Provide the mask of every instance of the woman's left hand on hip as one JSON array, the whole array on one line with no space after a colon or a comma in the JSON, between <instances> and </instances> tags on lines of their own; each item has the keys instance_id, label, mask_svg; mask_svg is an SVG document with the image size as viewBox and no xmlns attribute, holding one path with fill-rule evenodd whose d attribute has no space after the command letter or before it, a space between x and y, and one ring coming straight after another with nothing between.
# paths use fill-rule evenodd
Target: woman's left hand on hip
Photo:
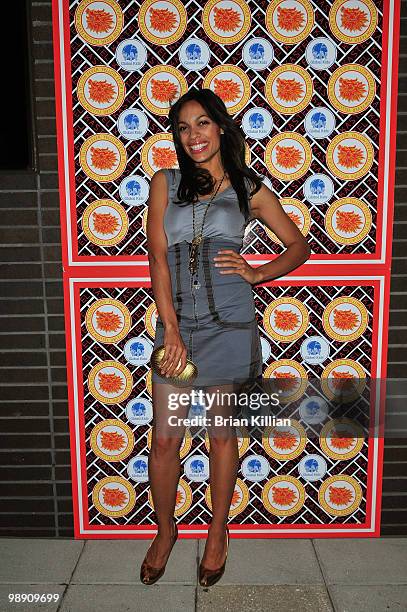
<instances>
[{"instance_id":1,"label":"woman's left hand on hip","mask_svg":"<svg viewBox=\"0 0 407 612\"><path fill-rule=\"evenodd\" d=\"M219 250L218 255L213 258L215 262L215 267L222 267L233 268L226 270L218 270L222 274L238 274L249 283L253 284L259 281L258 280L256 269L251 266L239 253L231 249Z\"/></svg>"}]
</instances>

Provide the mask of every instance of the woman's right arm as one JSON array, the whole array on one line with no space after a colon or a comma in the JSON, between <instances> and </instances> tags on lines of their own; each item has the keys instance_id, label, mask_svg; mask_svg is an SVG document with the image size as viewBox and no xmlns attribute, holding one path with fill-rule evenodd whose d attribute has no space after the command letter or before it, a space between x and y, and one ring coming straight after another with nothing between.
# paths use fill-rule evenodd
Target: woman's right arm
<instances>
[{"instance_id":1,"label":"woman's right arm","mask_svg":"<svg viewBox=\"0 0 407 612\"><path fill-rule=\"evenodd\" d=\"M168 203L168 193L167 180L164 172L160 170L153 175L150 185L147 220L147 246L152 289L157 309L164 326L164 339L165 353L161 368L161 373L168 376L177 375L185 368L187 351L181 336L172 297L171 278L167 258L168 243L164 228L164 216ZM175 366L181 361L179 368Z\"/></svg>"}]
</instances>

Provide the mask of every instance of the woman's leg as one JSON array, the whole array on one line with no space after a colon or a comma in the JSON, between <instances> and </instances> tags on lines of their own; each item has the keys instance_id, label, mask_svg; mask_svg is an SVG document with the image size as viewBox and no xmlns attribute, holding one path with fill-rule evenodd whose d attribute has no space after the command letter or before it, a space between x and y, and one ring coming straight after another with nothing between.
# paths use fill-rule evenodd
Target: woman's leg
<instances>
[{"instance_id":1,"label":"woman's leg","mask_svg":"<svg viewBox=\"0 0 407 612\"><path fill-rule=\"evenodd\" d=\"M147 562L154 567L160 567L165 563L174 530L173 521L177 489L181 469L180 464L179 450L183 440L186 426L180 425L170 425L168 417L175 417L185 419L188 413L189 407L181 405L176 398L182 393L190 393L190 387L179 388L169 383L153 382L152 387L153 409L153 424L151 448L148 465L149 481L158 527L158 533L152 544L147 556ZM178 406L174 411L170 409L171 405Z\"/></svg>"},{"instance_id":2,"label":"woman's leg","mask_svg":"<svg viewBox=\"0 0 407 612\"><path fill-rule=\"evenodd\" d=\"M212 521L208 531L208 535L202 562L207 569L216 569L224 563L226 544L226 535L225 531L239 466L238 441L235 427L226 421L236 416L236 405L234 400L239 390L239 385L229 384L210 387L206 388L206 393L213 393L216 399L219 391L219 401L215 401L211 409L206 413L211 420L211 425L207 428L210 441L209 461L210 467L210 484L212 508ZM215 425L215 416L221 417L227 423ZM226 394L222 401L222 393Z\"/></svg>"}]
</instances>

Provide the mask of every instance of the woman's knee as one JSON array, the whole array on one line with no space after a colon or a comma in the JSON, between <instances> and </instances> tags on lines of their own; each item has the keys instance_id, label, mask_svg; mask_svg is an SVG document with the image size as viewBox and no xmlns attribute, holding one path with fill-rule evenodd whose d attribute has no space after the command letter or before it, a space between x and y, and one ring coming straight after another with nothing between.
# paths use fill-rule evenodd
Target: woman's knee
<instances>
[{"instance_id":1,"label":"woman's knee","mask_svg":"<svg viewBox=\"0 0 407 612\"><path fill-rule=\"evenodd\" d=\"M153 455L157 457L165 457L169 458L172 456L179 456L179 450L182 442L182 438L176 436L160 435L154 435L154 432L152 438L151 450L150 455Z\"/></svg>"},{"instance_id":2,"label":"woman's knee","mask_svg":"<svg viewBox=\"0 0 407 612\"><path fill-rule=\"evenodd\" d=\"M213 435L209 434L210 447L210 451L217 453L222 453L225 449L238 447L237 433L231 429L227 431L219 432L214 433Z\"/></svg>"}]
</instances>

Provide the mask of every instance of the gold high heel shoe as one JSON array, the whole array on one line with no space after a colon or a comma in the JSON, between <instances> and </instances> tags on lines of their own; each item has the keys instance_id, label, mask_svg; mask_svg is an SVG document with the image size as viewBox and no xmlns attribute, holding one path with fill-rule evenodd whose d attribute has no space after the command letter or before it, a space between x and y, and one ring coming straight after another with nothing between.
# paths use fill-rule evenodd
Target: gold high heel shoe
<instances>
[{"instance_id":1,"label":"gold high heel shoe","mask_svg":"<svg viewBox=\"0 0 407 612\"><path fill-rule=\"evenodd\" d=\"M165 564L159 568L153 566L147 563L146 558L151 547L155 539L155 537L151 543L141 566L140 573L140 578L141 582L147 585L151 585L158 581L164 573L168 559L171 553L173 547L178 537L178 530L176 522L173 516L174 528L174 534L172 537L171 547Z\"/></svg>"},{"instance_id":2,"label":"gold high heel shoe","mask_svg":"<svg viewBox=\"0 0 407 612\"><path fill-rule=\"evenodd\" d=\"M224 573L227 558L228 554L229 540L229 530L227 525L226 527L227 542L226 549L226 554L224 562L222 566L216 569L212 570L207 568L201 563L199 567L199 584L204 587L208 587L212 586L220 580Z\"/></svg>"}]
</instances>

